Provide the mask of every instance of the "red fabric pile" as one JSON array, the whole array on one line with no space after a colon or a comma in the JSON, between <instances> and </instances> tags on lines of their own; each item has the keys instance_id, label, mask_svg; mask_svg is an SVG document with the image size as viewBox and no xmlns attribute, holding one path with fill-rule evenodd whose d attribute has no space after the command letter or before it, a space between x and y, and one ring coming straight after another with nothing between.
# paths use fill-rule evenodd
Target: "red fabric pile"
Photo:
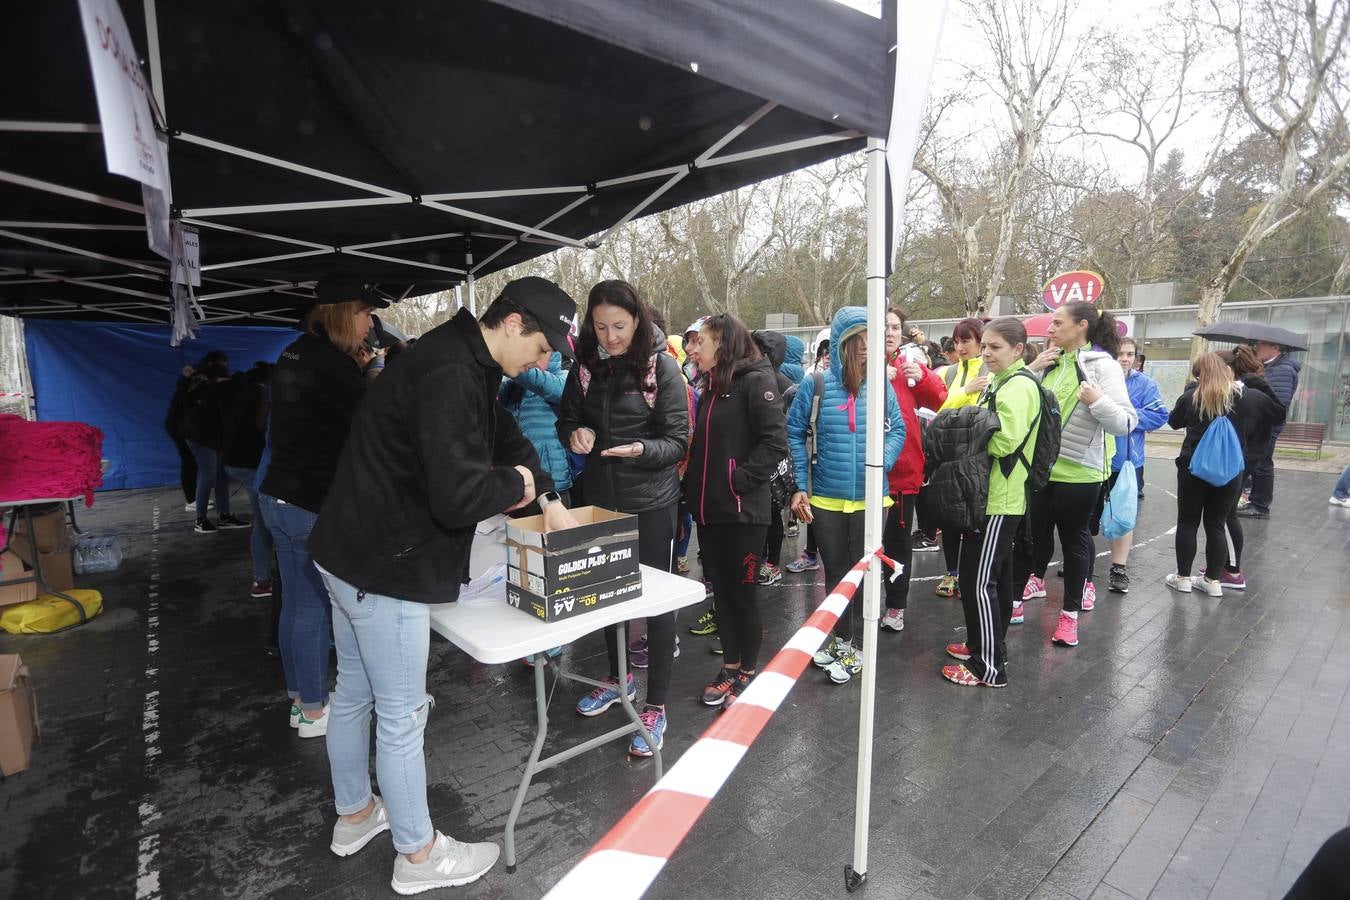
<instances>
[{"instance_id":1,"label":"red fabric pile","mask_svg":"<svg viewBox=\"0 0 1350 900\"><path fill-rule=\"evenodd\" d=\"M87 506L93 506L93 493L102 483L101 458L103 431L81 422L30 422L18 415L0 414L0 502L22 500L74 497L83 494Z\"/></svg>"}]
</instances>

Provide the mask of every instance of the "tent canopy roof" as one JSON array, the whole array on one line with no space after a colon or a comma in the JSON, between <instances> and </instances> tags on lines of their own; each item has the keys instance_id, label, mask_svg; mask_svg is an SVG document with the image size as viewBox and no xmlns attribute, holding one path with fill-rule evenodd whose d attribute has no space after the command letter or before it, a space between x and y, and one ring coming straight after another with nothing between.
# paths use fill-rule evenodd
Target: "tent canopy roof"
<instances>
[{"instance_id":1,"label":"tent canopy roof","mask_svg":"<svg viewBox=\"0 0 1350 900\"><path fill-rule=\"evenodd\" d=\"M887 25L830 0L473 0L376 4L354 0L289 0L245 4L179 0L159 4L156 15L175 213L201 230L202 300L209 322L291 319L319 276L339 272L373 281L394 297L440 290L564 246L579 246L631 218L693 201L857 149L867 134L885 135L890 110ZM0 44L27 77L0 87L0 265L0 312L80 318L167 320L165 263L147 249L139 184L106 172L94 93L76 3L18 5ZM142 3L121 4L139 52L150 48Z\"/></svg>"}]
</instances>

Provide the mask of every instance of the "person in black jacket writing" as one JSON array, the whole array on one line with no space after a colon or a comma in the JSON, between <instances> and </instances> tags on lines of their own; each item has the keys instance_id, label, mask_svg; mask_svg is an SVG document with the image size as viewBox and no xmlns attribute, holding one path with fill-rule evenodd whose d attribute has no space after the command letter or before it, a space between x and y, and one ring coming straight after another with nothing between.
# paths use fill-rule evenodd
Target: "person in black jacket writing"
<instances>
[{"instance_id":1,"label":"person in black jacket writing","mask_svg":"<svg viewBox=\"0 0 1350 900\"><path fill-rule=\"evenodd\" d=\"M500 850L494 843L462 844L434 830L428 811L423 736L432 701L426 690L431 604L454 601L467 577L471 546L478 521L539 501L549 531L576 526L530 443L497 398L503 376L517 377L528 368L545 368L554 349L569 356L576 305L561 288L541 277L512 280L478 321L465 309L421 338L416 347L369 386L369 395L356 417L308 545L332 599L338 680L329 714L328 751L338 815L330 848L341 857L356 852L383 830L391 830L397 852L391 886L403 894L471 882L495 865ZM376 769L383 797L372 794L369 773L369 736L372 708L376 714Z\"/></svg>"},{"instance_id":2,"label":"person in black jacket writing","mask_svg":"<svg viewBox=\"0 0 1350 900\"><path fill-rule=\"evenodd\" d=\"M563 393L557 429L560 440L575 453L588 455L580 483L586 503L638 516L640 563L666 571L671 571L680 487L678 467L688 450L690 415L686 383L677 361L664 352L666 338L655 329L635 289L624 281L600 281L591 289L577 347L578 364L572 369ZM639 716L660 750L666 725L665 704L675 649L674 612L648 618L649 673L646 704ZM577 707L580 715L598 716L619 700L617 627L606 628L611 683L582 698ZM636 733L628 752L639 757L653 755L641 733ZM637 689L630 672L625 690L634 698Z\"/></svg>"},{"instance_id":3,"label":"person in black jacket writing","mask_svg":"<svg viewBox=\"0 0 1350 900\"><path fill-rule=\"evenodd\" d=\"M690 463L685 480L685 502L698 522L704 569L712 582L724 657L724 663L702 694L701 701L708 706L725 706L739 696L756 672L763 633L758 601L757 562L764 545L772 511L770 477L787 454L786 422L777 375L769 359L761 353L747 328L731 314L713 315L702 327L695 354L707 380L696 414Z\"/></svg>"}]
</instances>

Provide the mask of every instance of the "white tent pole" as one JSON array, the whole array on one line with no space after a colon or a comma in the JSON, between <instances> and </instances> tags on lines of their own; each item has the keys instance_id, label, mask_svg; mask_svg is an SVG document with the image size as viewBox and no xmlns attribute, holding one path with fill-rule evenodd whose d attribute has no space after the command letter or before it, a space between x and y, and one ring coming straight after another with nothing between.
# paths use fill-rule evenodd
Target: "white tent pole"
<instances>
[{"instance_id":1,"label":"white tent pole","mask_svg":"<svg viewBox=\"0 0 1350 900\"><path fill-rule=\"evenodd\" d=\"M208 264L200 267L203 272L250 266L266 263L296 259L334 253L332 248L325 248L270 256Z\"/></svg>"},{"instance_id":2,"label":"white tent pole","mask_svg":"<svg viewBox=\"0 0 1350 900\"><path fill-rule=\"evenodd\" d=\"M475 284L476 280L475 276L469 275L467 279L467 293L468 307L472 315L476 317L478 314L476 302Z\"/></svg>"},{"instance_id":3,"label":"white tent pole","mask_svg":"<svg viewBox=\"0 0 1350 900\"><path fill-rule=\"evenodd\" d=\"M42 239L0 228L0 236L57 250L63 251L154 273L167 274L167 266L153 266L138 262L108 255L85 249Z\"/></svg>"},{"instance_id":4,"label":"white tent pole","mask_svg":"<svg viewBox=\"0 0 1350 900\"><path fill-rule=\"evenodd\" d=\"M79 123L40 121L10 120L0 120L0 132L65 133L102 133L101 125L94 123Z\"/></svg>"},{"instance_id":5,"label":"white tent pole","mask_svg":"<svg viewBox=\"0 0 1350 900\"><path fill-rule=\"evenodd\" d=\"M423 268L453 274L466 274L466 270L459 268L451 267L371 253L359 250L352 250L344 248L343 254L398 264L399 265Z\"/></svg>"},{"instance_id":6,"label":"white tent pole","mask_svg":"<svg viewBox=\"0 0 1350 900\"><path fill-rule=\"evenodd\" d=\"M338 209L370 206L410 204L411 200L406 196L382 196L377 197L322 201L313 201L188 209L182 211L182 216L195 218L239 215L266 214L286 212Z\"/></svg>"},{"instance_id":7,"label":"white tent pole","mask_svg":"<svg viewBox=\"0 0 1350 900\"><path fill-rule=\"evenodd\" d=\"M507 243L477 264L473 264L472 255L468 259L467 264L472 274L476 275L478 271L499 256L514 247L528 236L522 234ZM548 225L589 201L594 196L588 193L571 202L539 223L537 227L541 228ZM496 240L498 235L489 235ZM473 236L483 236L475 232Z\"/></svg>"},{"instance_id":8,"label":"white tent pole","mask_svg":"<svg viewBox=\"0 0 1350 900\"><path fill-rule=\"evenodd\" d=\"M435 193L422 195L424 200L439 201L507 198L522 196L528 197L559 194L569 194L586 193L588 188L584 185L574 185L545 188L528 188L487 191Z\"/></svg>"},{"instance_id":9,"label":"white tent pole","mask_svg":"<svg viewBox=\"0 0 1350 900\"><path fill-rule=\"evenodd\" d=\"M884 413L888 386L885 376L886 243L885 142L877 137L867 139L867 174L866 197L867 235L867 425L864 546L870 551L881 545L885 512L883 505L886 473L883 464ZM866 878L868 867L868 834L870 819L873 732L878 659L877 644L881 597L881 563L874 559L865 576L863 598L863 675L859 728L853 865L846 873L847 890L855 890Z\"/></svg>"},{"instance_id":10,"label":"white tent pole","mask_svg":"<svg viewBox=\"0 0 1350 900\"><path fill-rule=\"evenodd\" d=\"M6 171L0 171L0 181L16 185L115 208L143 215L145 211L142 205L96 194L90 192L68 187Z\"/></svg>"}]
</instances>

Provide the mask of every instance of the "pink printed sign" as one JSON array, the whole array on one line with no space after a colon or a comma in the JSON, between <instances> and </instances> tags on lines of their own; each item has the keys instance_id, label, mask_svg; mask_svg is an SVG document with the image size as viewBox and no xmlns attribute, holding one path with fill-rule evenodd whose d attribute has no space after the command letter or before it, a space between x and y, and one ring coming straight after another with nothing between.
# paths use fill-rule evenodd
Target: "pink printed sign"
<instances>
[{"instance_id":1,"label":"pink printed sign","mask_svg":"<svg viewBox=\"0 0 1350 900\"><path fill-rule=\"evenodd\" d=\"M1077 302L1098 303L1102 294L1104 282L1100 274L1084 270L1080 270L1059 274L1047 283L1043 291L1043 300L1046 307L1052 311L1056 310L1065 304Z\"/></svg>"}]
</instances>

